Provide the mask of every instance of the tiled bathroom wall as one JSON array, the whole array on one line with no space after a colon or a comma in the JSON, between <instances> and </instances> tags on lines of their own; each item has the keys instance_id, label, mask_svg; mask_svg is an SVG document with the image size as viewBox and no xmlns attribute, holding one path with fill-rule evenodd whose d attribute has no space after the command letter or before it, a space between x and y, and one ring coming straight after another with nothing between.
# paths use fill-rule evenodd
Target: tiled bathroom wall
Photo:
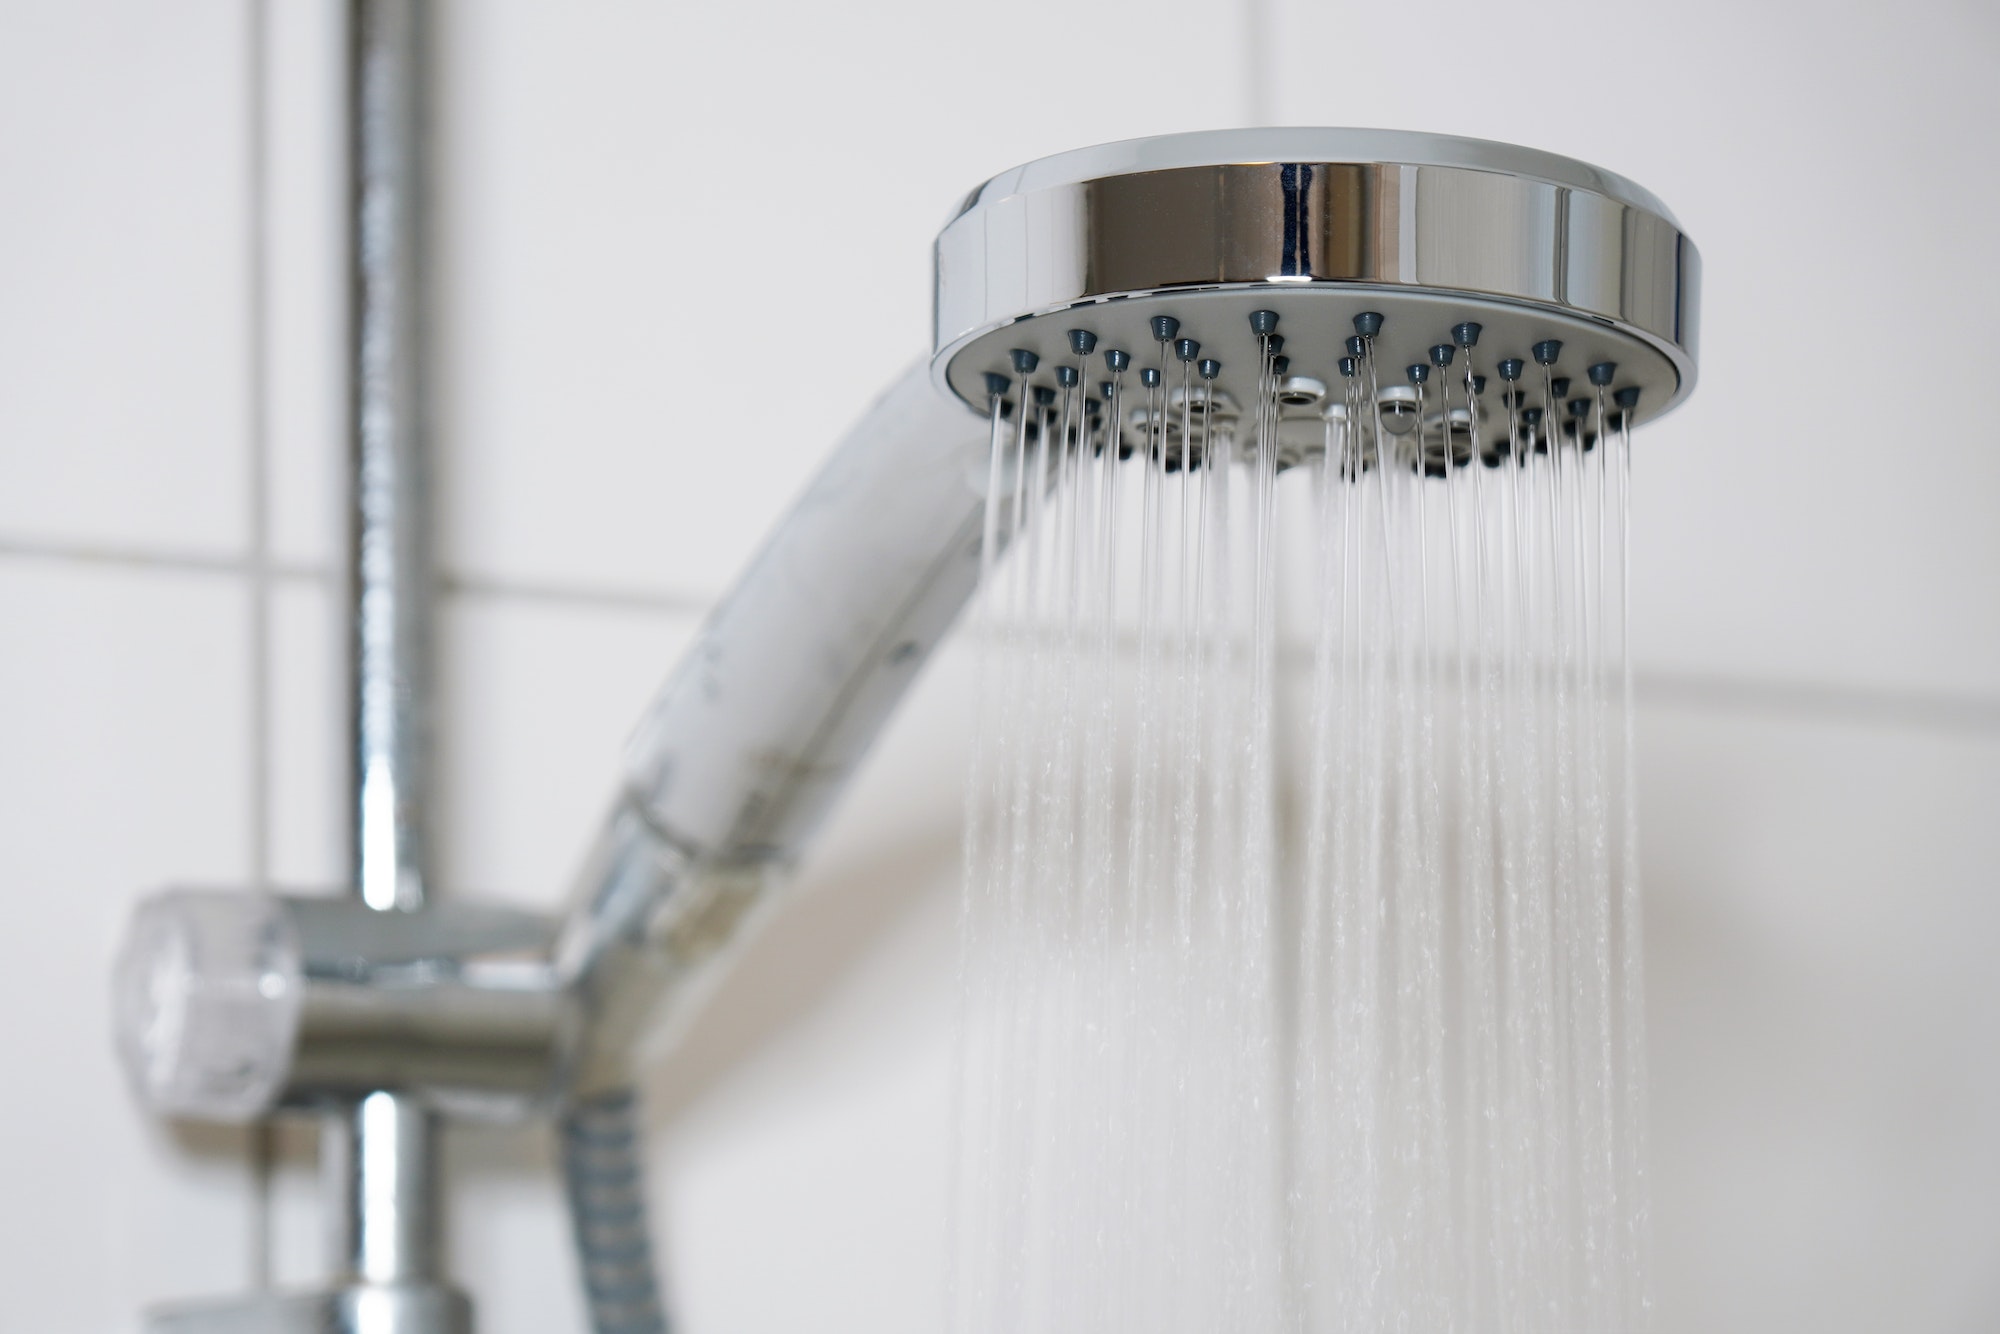
<instances>
[{"instance_id":1,"label":"tiled bathroom wall","mask_svg":"<svg viewBox=\"0 0 2000 1334\"><path fill-rule=\"evenodd\" d=\"M724 5L446 0L437 31L443 891L553 908L611 785L623 732L703 613L868 397L925 346L930 235L971 184L1024 158L1110 137L1254 122L1393 125L1516 140L1610 165L1668 199L1705 251L1703 385L1641 443L1637 569L1662 1331L1969 1331L2000 1327L2000 988L1989 960L2000 902L2000 461L1988 426L1990 314L2000 303L1989 126L2000 112L2000 21L1961 0L1872 9L1780 4L1363 7L1340 2ZM309 1136L283 1133L266 1220L242 1133L156 1125L133 1109L110 1058L105 974L127 904L162 885L340 882L340 5L332 0L0 0L0 886L1 1087L0 1329L130 1331L146 1301L241 1290L265 1247L277 1281L309 1281L321 1266ZM691 1333L937 1329L949 1113L958 797L970 687L967 650L944 651L798 879L795 901L651 1084L655 1195L673 1297ZM538 1132L455 1132L452 1250L489 1334L580 1328L548 1146Z\"/></svg>"}]
</instances>

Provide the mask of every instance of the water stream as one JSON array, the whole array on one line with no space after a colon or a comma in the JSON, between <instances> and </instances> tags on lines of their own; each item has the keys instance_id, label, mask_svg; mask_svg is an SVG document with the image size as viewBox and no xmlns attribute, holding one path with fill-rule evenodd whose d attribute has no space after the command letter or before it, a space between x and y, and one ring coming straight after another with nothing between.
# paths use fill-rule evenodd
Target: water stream
<instances>
[{"instance_id":1,"label":"water stream","mask_svg":"<svg viewBox=\"0 0 2000 1334\"><path fill-rule=\"evenodd\" d=\"M1148 382L1093 389L1087 376L993 418L989 560L981 603L981 701L968 824L951 1327L963 1333L1641 1330L1648 1308L1642 994L1626 615L1629 440L1602 398L1532 412L1444 366L1392 432L1373 411L1375 368L1365 356L1329 413L1280 408L1268 357L1257 403L1211 423L1201 383L1161 345Z\"/></svg>"}]
</instances>

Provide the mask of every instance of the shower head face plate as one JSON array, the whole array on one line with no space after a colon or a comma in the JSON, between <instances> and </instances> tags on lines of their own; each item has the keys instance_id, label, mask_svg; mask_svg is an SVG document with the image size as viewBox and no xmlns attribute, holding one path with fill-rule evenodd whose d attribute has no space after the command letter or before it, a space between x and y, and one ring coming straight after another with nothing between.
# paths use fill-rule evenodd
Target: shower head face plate
<instances>
[{"instance_id":1,"label":"shower head face plate","mask_svg":"<svg viewBox=\"0 0 2000 1334\"><path fill-rule=\"evenodd\" d=\"M1379 379L1396 381L1467 320L1482 326L1470 360L1493 392L1502 358L1528 362L1522 388L1534 396L1544 379L1532 349L1550 339L1563 343L1554 373L1583 385L1588 367L1610 361L1618 367L1608 391L1640 389L1635 423L1655 417L1687 397L1695 376L1699 255L1663 205L1636 184L1574 160L1484 141L1383 131L1290 129L1211 132L1128 141L1045 158L997 177L970 195L936 242L935 378L980 411L988 404L987 372L1011 375L1015 348L1037 353L1043 380L1078 359L1067 336L1072 328L1096 334L1096 362L1108 348L1131 352L1135 369L1161 362L1151 318L1169 314L1222 365L1216 387L1244 402L1255 397L1261 353L1250 312L1275 310L1292 373L1338 384L1338 363L1362 311L1384 316L1370 349ZM1438 377L1463 382L1465 351ZM1169 345L1169 380L1181 369ZM1102 364L1091 365L1085 382L1102 378Z\"/></svg>"}]
</instances>

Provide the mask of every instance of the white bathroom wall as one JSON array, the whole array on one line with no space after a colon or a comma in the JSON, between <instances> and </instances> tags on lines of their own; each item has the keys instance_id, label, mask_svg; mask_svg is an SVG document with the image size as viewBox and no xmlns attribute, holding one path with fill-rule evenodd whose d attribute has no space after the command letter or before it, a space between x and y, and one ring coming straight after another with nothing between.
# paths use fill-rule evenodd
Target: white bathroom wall
<instances>
[{"instance_id":1,"label":"white bathroom wall","mask_svg":"<svg viewBox=\"0 0 2000 1334\"><path fill-rule=\"evenodd\" d=\"M699 5L455 0L439 16L438 228L445 685L442 804L446 891L553 906L608 788L622 732L701 614L874 389L923 348L930 234L967 187L1017 160L1100 138L1254 121L1384 124L1513 139L1603 162L1662 194L1706 257L1703 386L1643 441L1639 539L1646 858L1649 877L1662 1330L1972 1331L2000 1327L2000 988L1988 976L2000 901L2000 461L1981 437L1987 311L2000 306L1987 129L2000 105L2000 29L1987 6L1932 0L1902 6L1554 4L1526 14L1456 3L1369 11L1349 4ZM337 884L342 872L339 814L339 11L336 0L0 0L0 874L13 966L0 969L0 1136L0 1329L128 1331L142 1302L242 1288L258 1230L242 1136L151 1125L126 1100L109 1055L103 977L126 904L165 883ZM957 646L942 654L799 881L796 900L652 1085L656 1197L674 1298L691 1333L937 1329L950 1061L957 805L970 674ZM579 1328L546 1145L536 1133L457 1133L453 1248L490 1334ZM278 1278L307 1281L319 1266L308 1136L283 1136L271 1235Z\"/></svg>"}]
</instances>

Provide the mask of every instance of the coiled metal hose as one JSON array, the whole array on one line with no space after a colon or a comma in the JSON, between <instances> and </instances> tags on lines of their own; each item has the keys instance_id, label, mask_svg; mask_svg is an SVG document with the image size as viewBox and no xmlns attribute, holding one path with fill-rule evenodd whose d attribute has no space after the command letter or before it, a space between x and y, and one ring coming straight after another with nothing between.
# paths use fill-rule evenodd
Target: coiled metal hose
<instances>
[{"instance_id":1,"label":"coiled metal hose","mask_svg":"<svg viewBox=\"0 0 2000 1334\"><path fill-rule=\"evenodd\" d=\"M633 1090L624 1089L590 1098L573 1106L560 1125L565 1186L591 1326L595 1334L665 1334L668 1326L661 1301L646 1211L639 1103Z\"/></svg>"}]
</instances>

